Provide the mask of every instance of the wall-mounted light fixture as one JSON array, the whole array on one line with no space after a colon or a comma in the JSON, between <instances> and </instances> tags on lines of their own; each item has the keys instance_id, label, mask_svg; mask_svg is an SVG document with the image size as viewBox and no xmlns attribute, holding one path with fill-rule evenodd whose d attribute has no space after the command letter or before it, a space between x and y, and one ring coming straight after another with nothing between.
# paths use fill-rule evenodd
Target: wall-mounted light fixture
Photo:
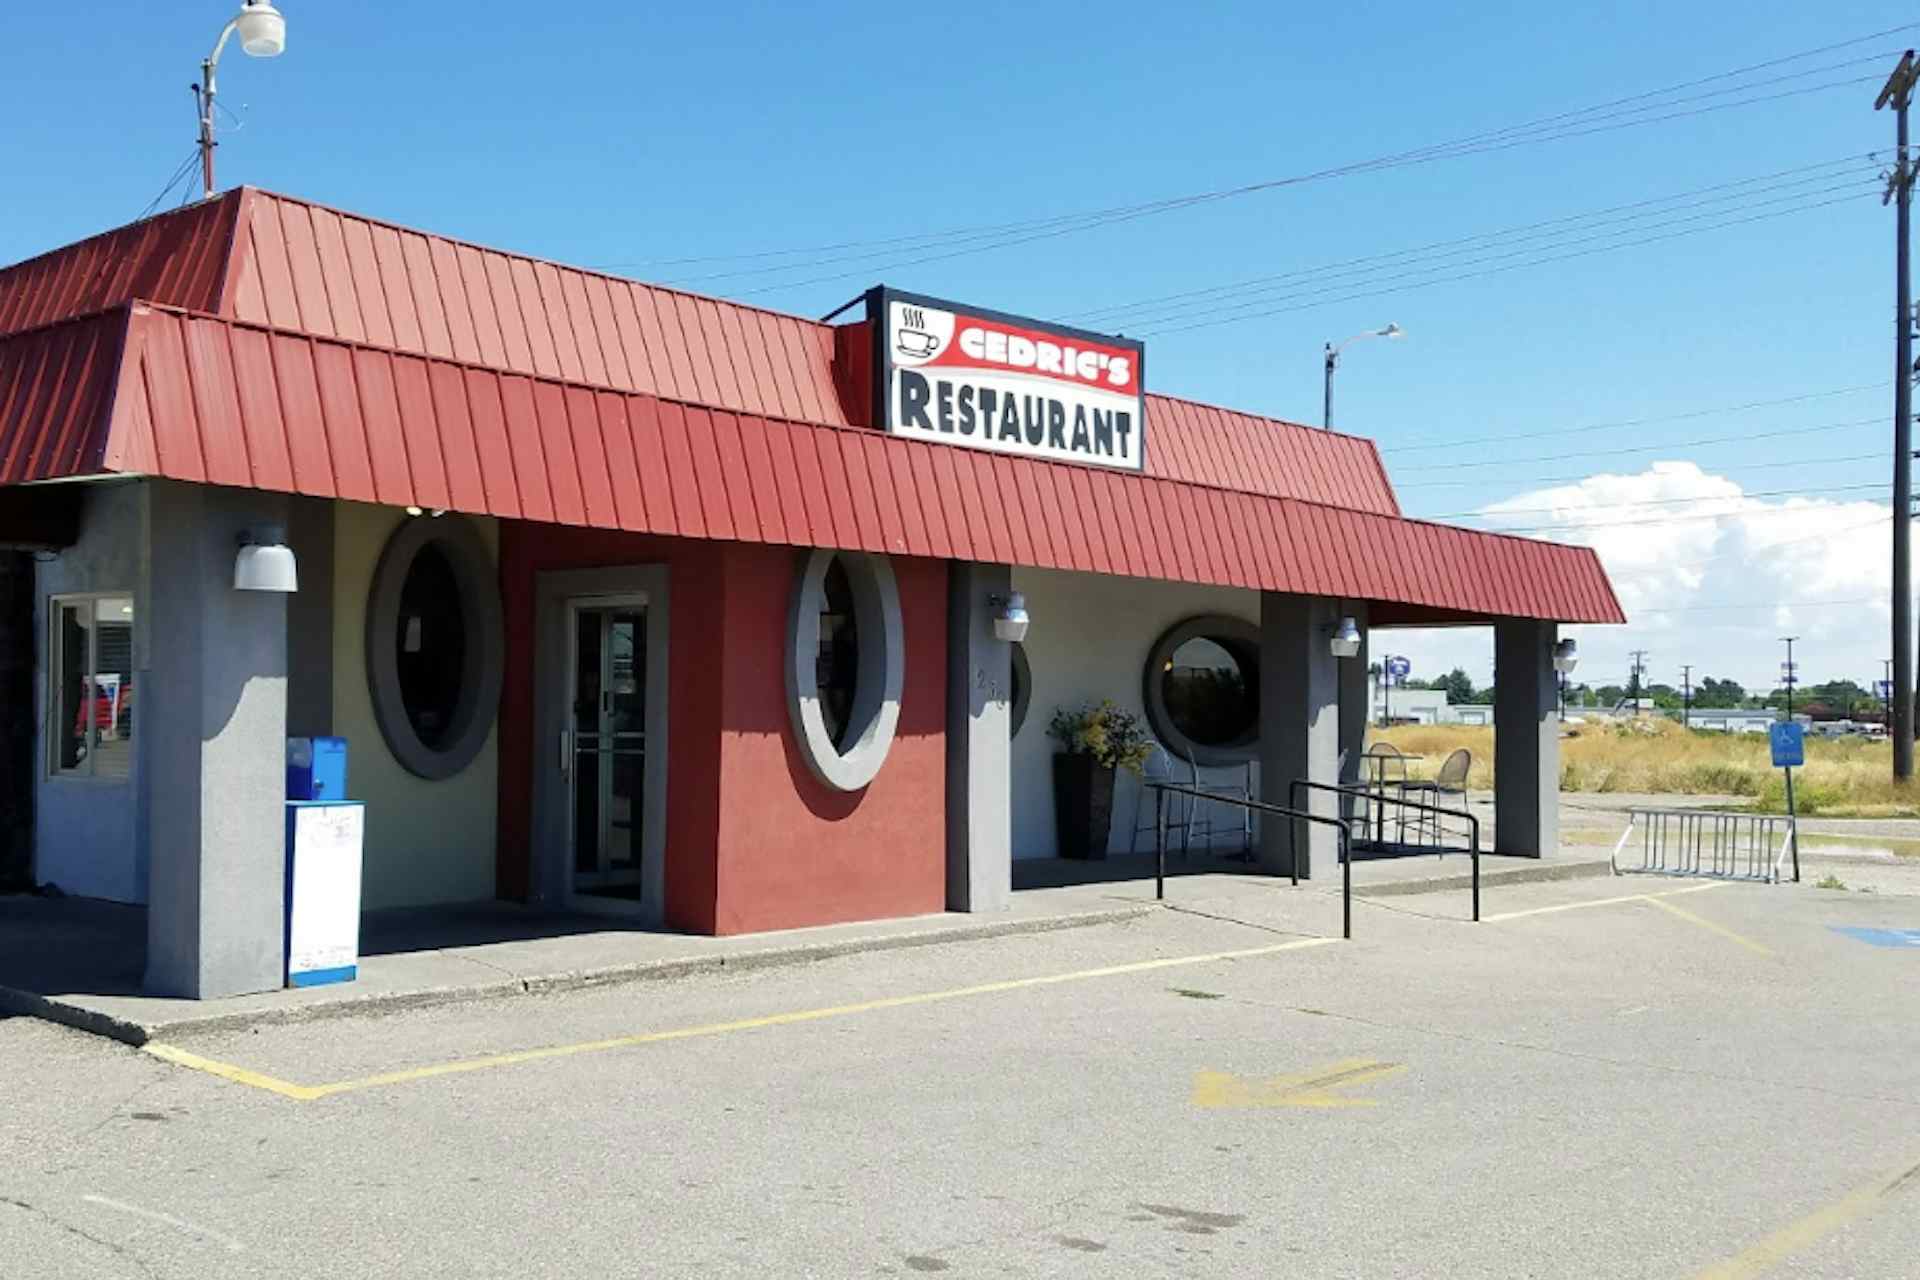
<instances>
[{"instance_id":1,"label":"wall-mounted light fixture","mask_svg":"<svg viewBox=\"0 0 1920 1280\"><path fill-rule=\"evenodd\" d=\"M1364 641L1354 616L1345 616L1333 630L1329 644L1333 657L1341 659L1348 659L1357 656Z\"/></svg>"},{"instance_id":2,"label":"wall-mounted light fixture","mask_svg":"<svg viewBox=\"0 0 1920 1280\"><path fill-rule=\"evenodd\" d=\"M994 619L994 631L997 638L1010 643L1022 642L1026 637L1031 623L1023 593L1014 591L1003 597L997 595L991 596L989 602L997 607Z\"/></svg>"},{"instance_id":3,"label":"wall-mounted light fixture","mask_svg":"<svg viewBox=\"0 0 1920 1280\"><path fill-rule=\"evenodd\" d=\"M1553 666L1558 673L1565 674L1572 672L1578 664L1577 647L1575 640L1570 638L1561 639L1555 646L1553 652Z\"/></svg>"},{"instance_id":4,"label":"wall-mounted light fixture","mask_svg":"<svg viewBox=\"0 0 1920 1280\"><path fill-rule=\"evenodd\" d=\"M291 593L298 591L296 558L291 548L285 544L285 530L277 526L263 526L240 533L234 572L235 590L245 590Z\"/></svg>"}]
</instances>

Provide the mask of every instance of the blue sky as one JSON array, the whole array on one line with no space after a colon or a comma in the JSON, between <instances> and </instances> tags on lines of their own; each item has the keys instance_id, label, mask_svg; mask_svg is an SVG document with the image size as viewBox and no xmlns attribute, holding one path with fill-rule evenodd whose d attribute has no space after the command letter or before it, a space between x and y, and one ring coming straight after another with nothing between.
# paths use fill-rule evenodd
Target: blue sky
<instances>
[{"instance_id":1,"label":"blue sky","mask_svg":"<svg viewBox=\"0 0 1920 1280\"><path fill-rule=\"evenodd\" d=\"M945 6L552 6L288 1L289 52L273 63L226 55L221 175L514 249L670 281L802 259L666 262L1047 218L1287 176L1491 130L1864 35L1914 18L1901 4L1368 5L1304 8L1267 5ZM1166 334L1145 323L1154 388L1303 420L1318 420L1321 342L1394 320L1411 336L1353 347L1339 375L1336 423L1380 440L1409 513L1450 515L1505 501L1509 525L1634 520L1595 541L1639 610L1687 608L1582 637L1595 676L1621 675L1628 648L1651 648L1656 677L1683 661L1756 684L1773 670L1780 626L1808 629L1807 673L1877 676L1886 614L1852 604L1774 614L1778 602L1868 599L1884 579L1885 525L1863 539L1830 531L1872 519L1879 494L1835 490L1878 480L1883 463L1824 461L1885 448L1884 391L1576 435L1432 448L1470 438L1675 415L1888 380L1891 214L1870 197L1831 207L1524 270ZM692 287L819 315L876 281L1051 318L1443 241L1886 149L1892 124L1862 84L1639 128L1307 184L928 263L899 251L797 271L696 280ZM221 2L124 3L19 7L0 107L17 123L0 146L16 197L0 223L0 261L27 255L136 216L193 146L190 81L229 9ZM1424 670L1491 650L1479 634L1402 639ZM1757 76L1832 65L1914 41L1911 30ZM1709 446L1692 440L1820 426L1879 414L1873 424ZM1541 495L1546 479L1612 471L1623 480ZM1702 508L1686 500L1745 489L1807 491ZM1884 74L1892 59L1780 85ZM1726 526L1697 513L1738 509ZM1690 524L1645 523L1685 511Z\"/></svg>"}]
</instances>

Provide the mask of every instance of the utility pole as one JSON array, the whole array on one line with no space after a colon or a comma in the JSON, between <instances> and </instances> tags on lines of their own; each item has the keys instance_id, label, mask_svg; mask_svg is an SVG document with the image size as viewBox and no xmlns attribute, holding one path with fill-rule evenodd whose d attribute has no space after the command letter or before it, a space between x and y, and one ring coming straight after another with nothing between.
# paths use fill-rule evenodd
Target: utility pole
<instances>
[{"instance_id":1,"label":"utility pole","mask_svg":"<svg viewBox=\"0 0 1920 1280\"><path fill-rule=\"evenodd\" d=\"M1690 681L1691 665L1683 664L1683 727L1690 728L1691 684Z\"/></svg>"},{"instance_id":2,"label":"utility pole","mask_svg":"<svg viewBox=\"0 0 1920 1280\"><path fill-rule=\"evenodd\" d=\"M1907 50L1875 100L1875 111L1891 106L1895 112L1897 145L1895 165L1882 201L1896 203L1896 342L1893 439L1892 644L1892 702L1890 731L1893 749L1893 776L1898 782L1911 779L1914 768L1914 653L1912 633L1910 543L1911 527L1911 388L1913 375L1912 338L1913 321L1909 269L1910 208L1914 174L1908 151L1908 111L1917 72L1914 50Z\"/></svg>"},{"instance_id":3,"label":"utility pole","mask_svg":"<svg viewBox=\"0 0 1920 1280\"><path fill-rule=\"evenodd\" d=\"M1629 697L1632 704L1633 712L1637 717L1639 711L1640 685L1648 650L1634 650L1629 652L1633 660L1630 672L1630 690Z\"/></svg>"},{"instance_id":4,"label":"utility pole","mask_svg":"<svg viewBox=\"0 0 1920 1280\"><path fill-rule=\"evenodd\" d=\"M1785 692L1786 721L1791 722L1793 718L1793 691L1796 684L1797 668L1792 656L1794 644L1799 637L1781 637L1786 646L1787 657L1781 667Z\"/></svg>"}]
</instances>

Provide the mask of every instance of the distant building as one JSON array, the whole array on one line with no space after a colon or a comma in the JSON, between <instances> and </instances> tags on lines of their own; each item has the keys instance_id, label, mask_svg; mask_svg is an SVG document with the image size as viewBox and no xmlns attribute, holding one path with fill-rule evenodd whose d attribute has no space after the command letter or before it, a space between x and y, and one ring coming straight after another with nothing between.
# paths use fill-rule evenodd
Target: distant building
<instances>
[{"instance_id":1,"label":"distant building","mask_svg":"<svg viewBox=\"0 0 1920 1280\"><path fill-rule=\"evenodd\" d=\"M1746 709L1732 708L1693 709L1688 722L1693 729L1727 732L1764 733L1780 718L1779 711L1769 708Z\"/></svg>"}]
</instances>

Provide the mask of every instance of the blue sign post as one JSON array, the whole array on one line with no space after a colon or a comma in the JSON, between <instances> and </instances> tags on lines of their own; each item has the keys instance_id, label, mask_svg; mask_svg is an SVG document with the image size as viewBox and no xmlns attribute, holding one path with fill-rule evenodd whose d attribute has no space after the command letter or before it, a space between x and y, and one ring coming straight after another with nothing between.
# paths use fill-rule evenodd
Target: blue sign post
<instances>
[{"instance_id":1,"label":"blue sign post","mask_svg":"<svg viewBox=\"0 0 1920 1280\"><path fill-rule=\"evenodd\" d=\"M1804 726L1797 722L1790 720L1770 725L1769 734L1773 766L1783 769L1785 777L1785 793L1790 823L1789 838L1793 854L1793 878L1796 883L1800 881L1793 775L1793 767L1804 765L1805 753Z\"/></svg>"}]
</instances>

